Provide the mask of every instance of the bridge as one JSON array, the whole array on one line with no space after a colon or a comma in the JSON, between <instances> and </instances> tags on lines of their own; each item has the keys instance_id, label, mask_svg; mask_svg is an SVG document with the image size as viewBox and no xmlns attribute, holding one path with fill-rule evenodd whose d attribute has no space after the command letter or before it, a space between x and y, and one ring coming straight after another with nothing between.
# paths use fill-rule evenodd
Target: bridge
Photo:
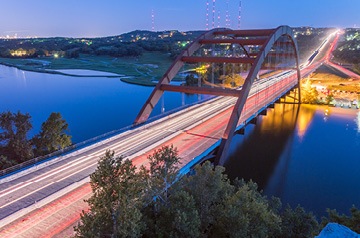
<instances>
[{"instance_id":1,"label":"bridge","mask_svg":"<svg viewBox=\"0 0 360 238\"><path fill-rule=\"evenodd\" d=\"M127 131L34 165L15 173L0 178L0 237L10 237L20 234L25 237L39 237L45 233L50 236L70 227L79 219L81 210L87 210L87 205L82 201L92 194L88 183L90 174L95 171L98 159L109 149L133 161L136 166L147 165L147 157L153 150L172 143L178 150L182 167L179 173L187 173L194 164L198 163L206 157L211 158L218 164L224 164L233 135L240 132L247 123L255 122L257 117L266 114L266 110L276 102L300 103L300 84L301 74L308 74L321 64L321 60L311 64L300 66L296 42L291 27L281 26L275 29L247 30L215 29L205 33L187 47L177 58L161 79L144 105L136 119L132 128ZM152 110L165 91L215 95L209 99L154 121L147 122ZM200 71L196 86L177 86L170 83L178 72L195 65ZM228 75L231 75L229 86L223 83ZM239 77L234 75L241 75L244 79L242 84Z\"/></svg>"}]
</instances>

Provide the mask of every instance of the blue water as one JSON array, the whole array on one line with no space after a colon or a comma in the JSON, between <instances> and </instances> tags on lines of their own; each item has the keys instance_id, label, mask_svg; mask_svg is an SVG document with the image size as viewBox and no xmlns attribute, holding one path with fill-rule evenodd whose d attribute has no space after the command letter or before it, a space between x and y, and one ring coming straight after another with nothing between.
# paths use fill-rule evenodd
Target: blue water
<instances>
[{"instance_id":1,"label":"blue water","mask_svg":"<svg viewBox=\"0 0 360 238\"><path fill-rule=\"evenodd\" d=\"M96 77L74 77L59 75L38 73L19 70L15 68L0 65L0 112L8 110L15 112L20 111L23 113L28 112L32 117L33 130L29 134L30 137L39 132L41 125L47 118L51 112L60 112L68 123L73 142L80 142L113 130L122 128L132 124L137 114L152 91L152 87L139 86L125 83L116 78ZM199 99L197 95L193 95L176 93L166 93L155 108L151 116L160 114L162 106L165 108L165 112L183 105L195 102Z\"/></svg>"},{"instance_id":2,"label":"blue water","mask_svg":"<svg viewBox=\"0 0 360 238\"><path fill-rule=\"evenodd\" d=\"M240 177L257 182L261 190L264 190L265 195L279 197L284 205L288 203L294 207L299 204L309 211L313 211L319 217L326 215L326 208L336 209L342 213L349 214L349 210L353 204L360 208L360 110L309 106L301 106L298 111L297 106L276 105L275 109L268 109L268 115L259 119L258 125L248 125L245 131L245 135L241 136L237 135L232 144L230 157L225 166L230 177Z\"/></svg>"}]
</instances>

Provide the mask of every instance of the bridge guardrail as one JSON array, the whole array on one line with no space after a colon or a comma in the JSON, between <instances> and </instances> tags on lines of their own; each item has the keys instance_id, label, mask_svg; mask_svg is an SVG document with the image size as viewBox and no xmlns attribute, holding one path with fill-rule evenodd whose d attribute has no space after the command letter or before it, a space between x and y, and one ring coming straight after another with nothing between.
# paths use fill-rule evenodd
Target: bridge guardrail
<instances>
[{"instance_id":1,"label":"bridge guardrail","mask_svg":"<svg viewBox=\"0 0 360 238\"><path fill-rule=\"evenodd\" d=\"M7 176L39 164L47 161L52 159L57 156L64 155L72 152L76 149L79 149L86 146L90 146L90 145L110 137L114 136L130 129L133 129L157 120L161 118L165 117L171 114L200 103L203 103L210 100L215 97L211 97L189 104L170 110L164 113L160 114L148 119L146 123L136 126L131 125L126 127L114 130L103 134L89 139L75 144L49 154L31 159L29 160L2 170L0 170L0 179L1 179Z\"/></svg>"}]
</instances>

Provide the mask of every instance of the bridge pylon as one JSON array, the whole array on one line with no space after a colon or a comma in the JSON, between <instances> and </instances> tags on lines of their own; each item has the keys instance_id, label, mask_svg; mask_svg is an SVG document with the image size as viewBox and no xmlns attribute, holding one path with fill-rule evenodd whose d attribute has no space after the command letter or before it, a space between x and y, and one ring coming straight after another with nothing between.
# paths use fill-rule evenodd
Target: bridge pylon
<instances>
[{"instance_id":1,"label":"bridge pylon","mask_svg":"<svg viewBox=\"0 0 360 238\"><path fill-rule=\"evenodd\" d=\"M224 28L219 28L207 31L186 47L180 55L175 60L154 88L151 94L143 106L135 120L134 125L144 123L149 117L152 111L165 91L236 97L236 102L234 106L226 128L223 134L216 156L215 163L222 165L225 163L232 138L239 123L245 105L252 87L258 87L263 81L262 75L266 75L271 78L271 75L282 75L278 72L295 72L297 79L297 92L298 102L300 102L300 81L301 77L300 73L298 49L295 37L291 28L287 26L280 26L275 29L235 30ZM200 64L197 71L198 77L198 83L197 87L193 86L175 85L169 84L185 64L189 65ZM232 80L227 87L224 83L229 77ZM201 81L206 83L206 87L201 87ZM242 77L246 78L240 83ZM211 78L211 82L207 79ZM214 81L214 76L217 77Z\"/></svg>"}]
</instances>

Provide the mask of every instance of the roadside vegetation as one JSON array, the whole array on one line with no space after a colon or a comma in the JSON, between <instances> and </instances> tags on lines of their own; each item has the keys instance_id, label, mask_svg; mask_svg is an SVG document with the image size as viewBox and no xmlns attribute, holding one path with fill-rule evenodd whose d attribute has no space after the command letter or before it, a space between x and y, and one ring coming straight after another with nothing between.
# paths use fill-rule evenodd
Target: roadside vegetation
<instances>
[{"instance_id":1,"label":"roadside vegetation","mask_svg":"<svg viewBox=\"0 0 360 238\"><path fill-rule=\"evenodd\" d=\"M93 192L92 197L86 201L90 204L90 210L82 213L80 222L75 228L75 237L236 237L314 237L329 222L338 222L359 233L359 217L360 211L355 207L351 208L351 216L340 215L334 210L328 210L328 217L323 219L320 225L313 213L305 211L301 206L292 209L289 205L282 207L280 200L276 198L269 199L259 192L256 183L237 179L230 181L221 166L214 167L209 161L196 166L191 174L178 177L179 159L176 149L171 146L164 146L148 157L150 165L146 167L142 166L138 168L130 161L109 151L100 159L97 170L90 176L90 182Z\"/></svg>"},{"instance_id":2,"label":"roadside vegetation","mask_svg":"<svg viewBox=\"0 0 360 238\"><path fill-rule=\"evenodd\" d=\"M181 178L177 177L180 158L178 157L176 149L171 146L164 146L148 157L150 166L137 168L130 161L122 158L109 151L100 159L97 170L92 174L90 183L93 191L93 196L87 201L90 206L90 211L82 213L80 222L75 228L76 233L75 237L312 237L318 234L321 227L325 226L329 222L335 222L345 225L358 233L359 215L360 211L355 207L351 208L351 216L340 215L334 210L328 210L328 217L322 219L321 225L311 212L307 212L301 207L292 208L288 205L283 208L278 198L269 199L259 192L256 184L252 181L236 180L230 181L224 172L224 168L220 166L215 167L208 162L196 166L192 175L187 175Z\"/></svg>"},{"instance_id":3,"label":"roadside vegetation","mask_svg":"<svg viewBox=\"0 0 360 238\"><path fill-rule=\"evenodd\" d=\"M60 113L51 113L48 119L42 124L40 132L29 140L27 134L32 128L31 117L28 113L24 114L20 112L14 113L8 111L0 113L0 170L13 166L39 156L45 155L64 148L71 145L71 136L66 133L68 129L68 125L62 117Z\"/></svg>"},{"instance_id":4,"label":"roadside vegetation","mask_svg":"<svg viewBox=\"0 0 360 238\"><path fill-rule=\"evenodd\" d=\"M352 101L360 101L360 81L355 79L350 78L346 75L331 67L330 66L322 65L313 73L307 78L302 81L302 102L312 104L329 104L336 98L346 99Z\"/></svg>"},{"instance_id":5,"label":"roadside vegetation","mask_svg":"<svg viewBox=\"0 0 360 238\"><path fill-rule=\"evenodd\" d=\"M346 29L345 32L343 39L338 45L334 52L333 53L334 57L334 61L335 61L341 64L345 67L359 74L360 74L360 30L355 28L349 28L351 29Z\"/></svg>"}]
</instances>

